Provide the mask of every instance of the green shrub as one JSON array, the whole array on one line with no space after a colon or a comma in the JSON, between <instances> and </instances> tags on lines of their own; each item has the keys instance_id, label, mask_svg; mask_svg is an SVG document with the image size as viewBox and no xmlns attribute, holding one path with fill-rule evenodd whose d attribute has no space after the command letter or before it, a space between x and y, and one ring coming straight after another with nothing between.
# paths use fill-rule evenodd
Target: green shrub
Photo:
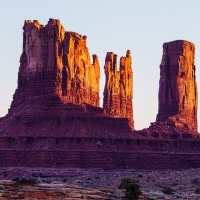
<instances>
[{"instance_id":1,"label":"green shrub","mask_svg":"<svg viewBox=\"0 0 200 200\"><path fill-rule=\"evenodd\" d=\"M171 187L164 187L162 191L164 194L168 194L169 195L173 194L173 191Z\"/></svg>"},{"instance_id":2,"label":"green shrub","mask_svg":"<svg viewBox=\"0 0 200 200\"><path fill-rule=\"evenodd\" d=\"M195 191L196 194L200 194L200 188L197 188Z\"/></svg>"},{"instance_id":3,"label":"green shrub","mask_svg":"<svg viewBox=\"0 0 200 200\"><path fill-rule=\"evenodd\" d=\"M67 182L67 180L69 179L65 178L61 181L63 182Z\"/></svg>"},{"instance_id":4,"label":"green shrub","mask_svg":"<svg viewBox=\"0 0 200 200\"><path fill-rule=\"evenodd\" d=\"M140 174L136 177L141 178L144 176L141 174Z\"/></svg>"},{"instance_id":5,"label":"green shrub","mask_svg":"<svg viewBox=\"0 0 200 200\"><path fill-rule=\"evenodd\" d=\"M51 180L49 179L43 179L42 182L49 184L51 183Z\"/></svg>"},{"instance_id":6,"label":"green shrub","mask_svg":"<svg viewBox=\"0 0 200 200\"><path fill-rule=\"evenodd\" d=\"M118 189L125 189L125 197L131 200L136 199L138 199L139 195L143 193L140 190L140 185L137 184L129 178L123 178L121 181L120 186L119 184Z\"/></svg>"},{"instance_id":7,"label":"green shrub","mask_svg":"<svg viewBox=\"0 0 200 200\"><path fill-rule=\"evenodd\" d=\"M192 182L193 184L197 184L197 186L200 182L199 178L195 178Z\"/></svg>"},{"instance_id":8,"label":"green shrub","mask_svg":"<svg viewBox=\"0 0 200 200\"><path fill-rule=\"evenodd\" d=\"M37 180L33 178L29 178L22 176L24 177L16 177L11 180L14 181L20 184L25 185L32 185L37 183Z\"/></svg>"},{"instance_id":9,"label":"green shrub","mask_svg":"<svg viewBox=\"0 0 200 200\"><path fill-rule=\"evenodd\" d=\"M2 185L0 185L0 190L4 190L6 188Z\"/></svg>"},{"instance_id":10,"label":"green shrub","mask_svg":"<svg viewBox=\"0 0 200 200\"><path fill-rule=\"evenodd\" d=\"M19 182L20 181L20 177L14 177L12 180L12 181Z\"/></svg>"}]
</instances>

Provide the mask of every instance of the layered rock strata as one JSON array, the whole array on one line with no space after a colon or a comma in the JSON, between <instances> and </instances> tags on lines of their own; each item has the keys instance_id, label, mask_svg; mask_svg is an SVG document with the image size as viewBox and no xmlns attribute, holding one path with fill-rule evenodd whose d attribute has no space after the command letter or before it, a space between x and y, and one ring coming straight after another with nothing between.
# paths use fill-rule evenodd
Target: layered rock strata
<instances>
[{"instance_id":1,"label":"layered rock strata","mask_svg":"<svg viewBox=\"0 0 200 200\"><path fill-rule=\"evenodd\" d=\"M93 55L93 60L91 64L90 55L86 43L87 37L74 32L67 32L61 24L59 20L50 19L47 25L43 26L36 20L32 21L26 20L23 27L23 50L20 60L20 64L18 76L18 86L13 97L13 101L8 114L4 118L0 118L0 135L12 137L15 136L33 136L37 137L41 135L47 137L98 137L102 138L115 137L132 137L132 131L128 120L125 115L120 115L116 118L110 115L104 113L104 109L99 107L99 91L100 67L97 55ZM122 68L121 72L122 80L125 81L127 68L131 63L130 53L128 53L126 58L122 58Z\"/></svg>"},{"instance_id":2,"label":"layered rock strata","mask_svg":"<svg viewBox=\"0 0 200 200\"><path fill-rule=\"evenodd\" d=\"M140 131L132 131L134 127L132 103L133 89L132 90L133 77L130 50L125 57L120 58L120 70L117 70L117 56L113 53L107 53L105 66L106 80L104 91L104 101L103 108L99 108L99 64L97 56L93 55L93 63L90 63L90 56L86 44L86 37L73 32L66 32L58 20L50 19L46 26L40 25L38 21L25 21L24 30L23 51L20 61L18 84L9 113L4 117L0 119L0 167L60 167L122 169L134 168L139 169L177 169L195 167L200 167L200 156L199 135L192 134L197 132L197 120L196 116L197 104L197 90L195 78L194 53L194 45L185 41L176 41L164 44L164 53L161 65L161 73L159 95L159 110L156 122L151 124L150 128ZM182 140L173 140L178 138Z\"/></svg>"},{"instance_id":3,"label":"layered rock strata","mask_svg":"<svg viewBox=\"0 0 200 200\"><path fill-rule=\"evenodd\" d=\"M43 98L46 96L58 95L63 102L77 104L85 103L99 107L99 90L100 68L97 55L93 55L93 64L90 60L90 55L86 43L87 37L74 32L66 32L59 20L50 19L47 25L43 26L36 20L32 21L28 20L25 21L23 29L23 51L20 60L20 66L18 76L18 87L15 93L11 107L11 108L15 107L29 99L34 98Z\"/></svg>"},{"instance_id":4,"label":"layered rock strata","mask_svg":"<svg viewBox=\"0 0 200 200\"><path fill-rule=\"evenodd\" d=\"M133 131L134 128L133 115L132 99L133 95L133 80L132 63L132 59L130 50L128 50L126 54L126 57L121 57L120 60L120 68L118 72L117 65L117 55L112 52L108 52L106 56L104 70L105 68L106 81L104 91L103 107L107 115L114 117L128 118L129 119L129 123Z\"/></svg>"},{"instance_id":5,"label":"layered rock strata","mask_svg":"<svg viewBox=\"0 0 200 200\"><path fill-rule=\"evenodd\" d=\"M196 79L196 68L194 64L195 52L195 45L190 42L182 40L178 40L163 44L163 53L162 60L160 66L160 77L158 98L159 102L158 114L157 115L156 122L152 123L150 127L140 132L146 132L145 135L150 136L164 138L169 138L176 139L185 138L198 137L197 128L197 117L198 95Z\"/></svg>"},{"instance_id":6,"label":"layered rock strata","mask_svg":"<svg viewBox=\"0 0 200 200\"><path fill-rule=\"evenodd\" d=\"M187 41L180 40L167 43L164 43L163 48L163 55L160 67L160 72L159 95L159 108L157 117L155 122L160 122L164 121L168 119L178 126L188 127L190 130L197 131L197 110L198 98L196 78L196 71L194 63L195 51L195 45Z\"/></svg>"}]
</instances>

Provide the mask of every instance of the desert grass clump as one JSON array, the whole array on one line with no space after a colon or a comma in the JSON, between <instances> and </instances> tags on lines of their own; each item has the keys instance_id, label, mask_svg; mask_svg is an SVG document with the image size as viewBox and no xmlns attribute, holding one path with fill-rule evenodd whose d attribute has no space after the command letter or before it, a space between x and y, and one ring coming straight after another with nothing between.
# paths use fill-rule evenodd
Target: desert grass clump
<instances>
[{"instance_id":1,"label":"desert grass clump","mask_svg":"<svg viewBox=\"0 0 200 200\"><path fill-rule=\"evenodd\" d=\"M199 178L195 178L192 182L193 184L197 184L197 186L200 182Z\"/></svg>"},{"instance_id":2,"label":"desert grass clump","mask_svg":"<svg viewBox=\"0 0 200 200\"><path fill-rule=\"evenodd\" d=\"M136 177L141 178L144 176L141 174L140 174Z\"/></svg>"},{"instance_id":3,"label":"desert grass clump","mask_svg":"<svg viewBox=\"0 0 200 200\"><path fill-rule=\"evenodd\" d=\"M173 189L170 187L164 187L162 191L163 193L169 195L173 194Z\"/></svg>"},{"instance_id":4,"label":"desert grass clump","mask_svg":"<svg viewBox=\"0 0 200 200\"><path fill-rule=\"evenodd\" d=\"M22 176L24 177L16 177L11 180L14 181L19 184L26 185L33 185L37 183L37 180L34 178L29 178Z\"/></svg>"},{"instance_id":5,"label":"desert grass clump","mask_svg":"<svg viewBox=\"0 0 200 200\"><path fill-rule=\"evenodd\" d=\"M0 190L4 190L6 188L2 185L0 185Z\"/></svg>"},{"instance_id":6,"label":"desert grass clump","mask_svg":"<svg viewBox=\"0 0 200 200\"><path fill-rule=\"evenodd\" d=\"M200 188L196 188L195 192L196 194L200 194Z\"/></svg>"},{"instance_id":7,"label":"desert grass clump","mask_svg":"<svg viewBox=\"0 0 200 200\"><path fill-rule=\"evenodd\" d=\"M125 189L125 197L130 200L133 200L138 199L140 194L142 194L142 192L140 190L140 185L135 183L134 181L129 178L123 178L121 181L120 186L119 184L118 189Z\"/></svg>"},{"instance_id":8,"label":"desert grass clump","mask_svg":"<svg viewBox=\"0 0 200 200\"><path fill-rule=\"evenodd\" d=\"M51 182L51 180L49 179L43 179L42 182L45 183L50 184Z\"/></svg>"}]
</instances>

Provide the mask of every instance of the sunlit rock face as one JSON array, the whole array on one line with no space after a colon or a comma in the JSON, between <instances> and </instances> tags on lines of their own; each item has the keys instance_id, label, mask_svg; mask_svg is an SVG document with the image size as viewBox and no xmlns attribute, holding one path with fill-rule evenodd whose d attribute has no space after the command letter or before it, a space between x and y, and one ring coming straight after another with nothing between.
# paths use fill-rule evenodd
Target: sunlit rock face
<instances>
[{"instance_id":1,"label":"sunlit rock face","mask_svg":"<svg viewBox=\"0 0 200 200\"><path fill-rule=\"evenodd\" d=\"M85 103L99 107L99 90L100 68L97 54L93 56L93 61L91 64L90 55L86 43L87 37L74 32L66 32L59 20L49 19L48 24L44 26L40 24L37 20L32 21L28 20L25 21L23 29L23 49L20 61L20 65L18 77L18 87L15 93L11 108L15 107L29 99L35 97L43 98L50 95L58 95L62 102L78 104Z\"/></svg>"},{"instance_id":2,"label":"sunlit rock face","mask_svg":"<svg viewBox=\"0 0 200 200\"><path fill-rule=\"evenodd\" d=\"M189 128L190 130L197 131L197 109L198 99L196 77L195 64L194 66L195 49L195 45L187 41L180 40L171 42L163 44L163 55L160 67L160 73L159 96L159 109L157 117L156 122L162 122L168 119L169 120L175 123L175 125Z\"/></svg>"},{"instance_id":3,"label":"sunlit rock face","mask_svg":"<svg viewBox=\"0 0 200 200\"><path fill-rule=\"evenodd\" d=\"M163 44L163 53L162 60L160 66L160 74L159 89L158 98L159 102L158 109L158 113L156 118L156 122L151 123L150 127L136 132L145 136L163 139L178 139L199 138L200 136L197 129L198 126L197 119L198 95L196 79L196 72L194 63L195 53L195 45L190 42L182 40L178 40Z\"/></svg>"},{"instance_id":4,"label":"sunlit rock face","mask_svg":"<svg viewBox=\"0 0 200 200\"><path fill-rule=\"evenodd\" d=\"M18 86L15 92L11 106L7 115L0 119L0 136L21 136L25 137L29 136L38 137L42 136L49 137L74 137L89 138L93 137L106 138L112 137L125 138L135 138L138 134L133 134L128 117L133 116L125 113L116 117L105 113L103 108L99 108L99 94L100 86L99 82L100 76L100 67L97 54L92 56L92 62L86 43L87 37L74 32L67 32L61 24L59 20L49 19L47 25L43 26L36 20L32 21L26 20L23 27L23 47L18 75ZM129 73L132 78L130 70L131 61L130 52L128 52L126 57L121 59L121 81L125 81L120 84L124 87L129 87L132 92L132 86L125 82ZM131 93L126 95L131 97ZM128 106L132 108L132 104Z\"/></svg>"},{"instance_id":5,"label":"sunlit rock face","mask_svg":"<svg viewBox=\"0 0 200 200\"><path fill-rule=\"evenodd\" d=\"M104 90L104 94L103 107L105 110L106 114L107 114L113 117L117 117L128 118L130 126L134 129L133 114L132 102L133 94L133 80L132 63L132 59L130 50L128 50L126 54L126 57L121 57L120 60L120 68L118 72L117 65L117 55L112 52L108 52L106 56L104 70L105 68L106 81Z\"/></svg>"}]
</instances>

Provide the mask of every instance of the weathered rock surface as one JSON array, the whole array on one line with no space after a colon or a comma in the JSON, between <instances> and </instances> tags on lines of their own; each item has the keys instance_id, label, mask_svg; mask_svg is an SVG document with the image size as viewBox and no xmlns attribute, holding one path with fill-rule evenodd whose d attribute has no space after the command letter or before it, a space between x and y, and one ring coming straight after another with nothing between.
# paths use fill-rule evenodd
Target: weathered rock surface
<instances>
[{"instance_id":1,"label":"weathered rock surface","mask_svg":"<svg viewBox=\"0 0 200 200\"><path fill-rule=\"evenodd\" d=\"M87 37L74 32L66 32L59 20L50 19L46 26L40 25L37 20L31 21L26 19L23 29L24 30L23 37L23 51L20 60L20 64L18 80L18 87L14 95L11 109L31 98L38 98L43 99L57 94L63 102L77 104L86 103L99 108L99 90L100 68L97 54L93 56L93 63L91 63L90 56L86 43Z\"/></svg>"},{"instance_id":2,"label":"weathered rock surface","mask_svg":"<svg viewBox=\"0 0 200 200\"><path fill-rule=\"evenodd\" d=\"M37 20L32 21L26 20L23 27L23 50L20 60L20 64L18 76L18 86L15 92L9 112L5 117L0 119L0 136L42 136L50 137L54 136L59 137L63 136L68 137L102 137L106 138L111 137L134 137L128 119L128 115L120 115L116 118L104 113L104 109L99 107L99 93L100 87L99 83L100 75L100 67L97 55L93 55L93 60L91 64L90 55L86 43L87 37L74 32L67 32L61 24L59 20L49 19L48 24L44 26L40 24ZM127 73L125 68L130 68L131 62L130 56L128 53L126 58L122 58L122 69L124 65L126 67L121 70L123 74ZM132 92L132 84L130 87Z\"/></svg>"},{"instance_id":3,"label":"weathered rock surface","mask_svg":"<svg viewBox=\"0 0 200 200\"><path fill-rule=\"evenodd\" d=\"M197 131L197 109L198 97L196 79L196 68L194 64L195 48L194 44L181 40L171 42L163 44L163 54L162 61L160 67L160 76L159 99L159 109L157 117L156 122L162 122L168 119L177 126L186 127L190 130Z\"/></svg>"},{"instance_id":4,"label":"weathered rock surface","mask_svg":"<svg viewBox=\"0 0 200 200\"><path fill-rule=\"evenodd\" d=\"M24 185L16 184L15 182L7 181L0 182L0 183L2 183L5 185L6 189L2 191L0 191L0 200L15 199L19 199L30 200L32 199L37 200L41 199L46 200L44 199L52 200L69 199L67 200L80 199L85 199L89 200L95 199L108 200L112 200L112 198L108 197L106 191L97 190L97 189L88 188L80 187L80 186L63 183L59 183L49 184L42 183L33 185Z\"/></svg>"},{"instance_id":5,"label":"weathered rock surface","mask_svg":"<svg viewBox=\"0 0 200 200\"><path fill-rule=\"evenodd\" d=\"M126 56L127 57L121 57L120 60L120 69L118 72L117 65L117 55L112 52L108 52L105 60L105 64L104 69L105 69L106 81L104 90L104 94L103 107L105 110L106 114L113 117L118 117L127 118L129 119L129 123L133 131L134 128L133 115L132 101L133 95L133 80L132 63L132 59L130 50L128 50Z\"/></svg>"},{"instance_id":6,"label":"weathered rock surface","mask_svg":"<svg viewBox=\"0 0 200 200\"><path fill-rule=\"evenodd\" d=\"M23 38L23 52L21 56L17 90L14 95L12 104L8 114L0 120L0 167L16 166L37 167L73 167L114 169L118 168L153 169L183 169L191 167L200 167L200 154L199 139L194 139L197 128L196 114L197 104L197 92L195 79L194 54L194 46L187 42L173 42L164 46L164 60L161 65L161 75L159 97L159 111L156 122L152 124L150 128L140 131L134 131L132 100L133 92L133 78L131 52L127 51L126 57L121 57L119 72L117 68L117 56L113 53L107 53L105 65L106 82L104 90L104 101L103 108L99 108L99 82L100 74L98 57L93 54L93 63L90 62L90 56L86 44L86 37L73 32L66 32L58 20L50 19L46 26L40 25L38 21L25 21ZM178 53L169 51L171 43L173 51L177 45ZM181 140L173 140L177 138Z\"/></svg>"},{"instance_id":7,"label":"weathered rock surface","mask_svg":"<svg viewBox=\"0 0 200 200\"><path fill-rule=\"evenodd\" d=\"M143 135L162 138L176 139L196 137L200 137L197 131L197 117L198 95L196 79L196 68L194 64L195 50L195 45L187 41L182 40L178 40L163 44L163 53L160 70L159 95L158 93L159 107L156 122L152 123L149 128L139 132L143 133Z\"/></svg>"}]
</instances>

